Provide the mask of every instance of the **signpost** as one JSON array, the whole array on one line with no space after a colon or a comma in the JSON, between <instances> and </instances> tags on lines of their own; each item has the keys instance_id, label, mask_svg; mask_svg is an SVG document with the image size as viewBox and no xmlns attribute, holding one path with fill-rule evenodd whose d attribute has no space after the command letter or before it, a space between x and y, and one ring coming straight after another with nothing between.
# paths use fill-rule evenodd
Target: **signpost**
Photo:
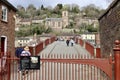
<instances>
[{"instance_id":1,"label":"signpost","mask_svg":"<svg viewBox=\"0 0 120 80\"><path fill-rule=\"evenodd\" d=\"M20 56L20 66L22 70L35 70L40 69L40 56Z\"/></svg>"}]
</instances>

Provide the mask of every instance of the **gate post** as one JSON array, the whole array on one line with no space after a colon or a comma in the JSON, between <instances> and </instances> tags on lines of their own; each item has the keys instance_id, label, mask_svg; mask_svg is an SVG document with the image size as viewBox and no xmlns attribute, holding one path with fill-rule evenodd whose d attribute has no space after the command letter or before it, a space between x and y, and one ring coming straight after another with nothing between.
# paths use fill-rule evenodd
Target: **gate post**
<instances>
[{"instance_id":1,"label":"gate post","mask_svg":"<svg viewBox=\"0 0 120 80\"><path fill-rule=\"evenodd\" d=\"M115 60L114 69L115 67L114 75L114 79L116 80L120 80L120 41L118 40L115 41L114 56L114 62Z\"/></svg>"}]
</instances>

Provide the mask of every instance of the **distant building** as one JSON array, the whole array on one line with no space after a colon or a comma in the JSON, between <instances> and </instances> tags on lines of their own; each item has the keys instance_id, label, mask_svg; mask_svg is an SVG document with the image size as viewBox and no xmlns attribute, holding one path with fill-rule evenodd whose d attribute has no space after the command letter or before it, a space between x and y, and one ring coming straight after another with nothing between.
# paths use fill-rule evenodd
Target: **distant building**
<instances>
[{"instance_id":1,"label":"distant building","mask_svg":"<svg viewBox=\"0 0 120 80\"><path fill-rule=\"evenodd\" d=\"M24 46L28 45L32 40L32 39L24 37L19 37L21 38L17 38L16 41L16 47L21 45Z\"/></svg>"},{"instance_id":2,"label":"distant building","mask_svg":"<svg viewBox=\"0 0 120 80\"><path fill-rule=\"evenodd\" d=\"M44 20L42 20L38 18L32 18L34 19L27 18L23 18L17 17L15 23L16 23L15 30L18 31L19 31L19 27L22 25L26 25L37 24L43 24Z\"/></svg>"},{"instance_id":3,"label":"distant building","mask_svg":"<svg viewBox=\"0 0 120 80\"><path fill-rule=\"evenodd\" d=\"M66 27L67 26L68 26L69 22L68 18L69 20L68 15L68 11L63 11L62 14L62 18L46 18L45 21L45 25L46 27L50 27L54 29L61 29Z\"/></svg>"},{"instance_id":4,"label":"distant building","mask_svg":"<svg viewBox=\"0 0 120 80\"><path fill-rule=\"evenodd\" d=\"M24 18L26 19L21 19L19 23L19 24L24 25L31 25L31 19L29 18Z\"/></svg>"},{"instance_id":5,"label":"distant building","mask_svg":"<svg viewBox=\"0 0 120 80\"><path fill-rule=\"evenodd\" d=\"M113 54L113 50L114 42L117 38L118 39L120 40L120 0L114 0L113 2L108 8L105 12L106 13L104 13L99 17L100 31L100 37L101 41L100 39L101 43L101 52L103 57L107 57L111 54Z\"/></svg>"},{"instance_id":6,"label":"distant building","mask_svg":"<svg viewBox=\"0 0 120 80\"><path fill-rule=\"evenodd\" d=\"M100 47L100 40L99 33L84 33L86 34L81 34L81 38L84 40L88 41L92 44L98 47Z\"/></svg>"},{"instance_id":7,"label":"distant building","mask_svg":"<svg viewBox=\"0 0 120 80\"><path fill-rule=\"evenodd\" d=\"M11 52L11 56L14 56L15 48L15 43L14 45L15 39L15 21L16 17L15 16L17 9L11 4L6 0L0 0L0 12L1 10L0 15L1 17L0 18L1 22L0 20L0 52L6 52L4 53L5 55L7 51L8 52Z\"/></svg>"},{"instance_id":8,"label":"distant building","mask_svg":"<svg viewBox=\"0 0 120 80\"><path fill-rule=\"evenodd\" d=\"M97 19L95 18L83 18L79 17L81 18L78 17L76 21L76 26L78 26L82 24L91 25L93 25L94 28L98 27L99 23Z\"/></svg>"},{"instance_id":9,"label":"distant building","mask_svg":"<svg viewBox=\"0 0 120 80\"><path fill-rule=\"evenodd\" d=\"M41 24L45 21L43 19L37 18L33 18L32 20L32 24L40 24L41 22Z\"/></svg>"}]
</instances>

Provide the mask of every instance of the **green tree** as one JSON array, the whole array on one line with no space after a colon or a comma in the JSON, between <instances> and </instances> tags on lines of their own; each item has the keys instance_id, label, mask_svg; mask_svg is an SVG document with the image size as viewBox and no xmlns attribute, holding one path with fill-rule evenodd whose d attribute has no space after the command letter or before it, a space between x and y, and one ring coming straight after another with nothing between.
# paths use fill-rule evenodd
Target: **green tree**
<instances>
[{"instance_id":1,"label":"green tree","mask_svg":"<svg viewBox=\"0 0 120 80\"><path fill-rule=\"evenodd\" d=\"M93 25L88 25L87 28L88 32L97 32L98 31L98 27L93 27Z\"/></svg>"},{"instance_id":2,"label":"green tree","mask_svg":"<svg viewBox=\"0 0 120 80\"><path fill-rule=\"evenodd\" d=\"M62 4L58 4L54 7L53 12L54 14L61 15L62 13L61 12L62 8Z\"/></svg>"},{"instance_id":3,"label":"green tree","mask_svg":"<svg viewBox=\"0 0 120 80\"><path fill-rule=\"evenodd\" d=\"M27 14L31 15L30 16L30 17L34 17L36 12L37 11L35 6L32 4L28 5L28 6L26 10Z\"/></svg>"},{"instance_id":4,"label":"green tree","mask_svg":"<svg viewBox=\"0 0 120 80\"><path fill-rule=\"evenodd\" d=\"M99 7L97 7L93 4L91 4L85 7L83 7L81 12L87 16L87 17L91 17L95 18L99 17L100 13L100 11L101 11Z\"/></svg>"},{"instance_id":5,"label":"green tree","mask_svg":"<svg viewBox=\"0 0 120 80\"><path fill-rule=\"evenodd\" d=\"M75 13L79 13L80 11L79 6L76 4L72 4L71 7L72 7L71 12Z\"/></svg>"},{"instance_id":6,"label":"green tree","mask_svg":"<svg viewBox=\"0 0 120 80\"><path fill-rule=\"evenodd\" d=\"M49 33L52 32L52 28L48 27L45 32L45 33Z\"/></svg>"},{"instance_id":7,"label":"green tree","mask_svg":"<svg viewBox=\"0 0 120 80\"><path fill-rule=\"evenodd\" d=\"M41 10L44 10L45 9L43 5L41 5Z\"/></svg>"}]
</instances>

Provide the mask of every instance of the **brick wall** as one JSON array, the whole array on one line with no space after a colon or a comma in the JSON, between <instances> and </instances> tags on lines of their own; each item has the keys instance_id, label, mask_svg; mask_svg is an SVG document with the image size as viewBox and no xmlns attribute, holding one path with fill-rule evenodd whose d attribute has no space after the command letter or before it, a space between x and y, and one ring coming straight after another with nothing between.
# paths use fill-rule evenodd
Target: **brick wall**
<instances>
[{"instance_id":1,"label":"brick wall","mask_svg":"<svg viewBox=\"0 0 120 80\"><path fill-rule=\"evenodd\" d=\"M15 11L6 5L4 6L8 7L8 21L6 22L1 20L3 19L0 19L0 38L2 36L6 36L7 38L7 51L11 52L11 56L13 56L15 51L15 44L14 46L15 40L15 21L13 16L15 13ZM1 12L1 6L5 4L1 3L0 4L0 16L3 14L1 14L2 10ZM1 48L1 43L0 46ZM2 17L0 17L0 18L1 18Z\"/></svg>"},{"instance_id":2,"label":"brick wall","mask_svg":"<svg viewBox=\"0 0 120 80\"><path fill-rule=\"evenodd\" d=\"M110 4L112 5L106 13L99 19L100 29L100 37L101 41L100 39L101 43L100 41L101 45L101 52L103 57L108 57L110 54L111 52L113 55L113 50L114 42L116 39L120 39L120 1L118 0L116 1L115 2L115 3Z\"/></svg>"}]
</instances>

